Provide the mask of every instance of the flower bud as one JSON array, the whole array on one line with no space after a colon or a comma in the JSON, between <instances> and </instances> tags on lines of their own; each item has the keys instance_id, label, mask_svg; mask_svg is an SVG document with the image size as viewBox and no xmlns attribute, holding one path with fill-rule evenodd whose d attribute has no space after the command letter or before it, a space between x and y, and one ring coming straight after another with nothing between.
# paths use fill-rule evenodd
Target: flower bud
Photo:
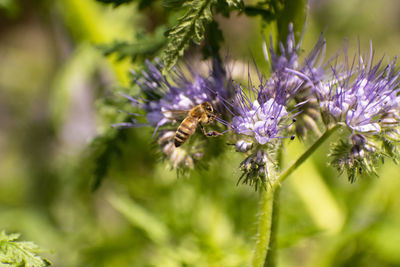
<instances>
[{"instance_id":1,"label":"flower bud","mask_svg":"<svg viewBox=\"0 0 400 267\"><path fill-rule=\"evenodd\" d=\"M249 151L252 147L253 144L249 142L247 142L243 140L238 140L240 141L236 142L236 146L235 144L236 150L238 152L245 152Z\"/></svg>"}]
</instances>

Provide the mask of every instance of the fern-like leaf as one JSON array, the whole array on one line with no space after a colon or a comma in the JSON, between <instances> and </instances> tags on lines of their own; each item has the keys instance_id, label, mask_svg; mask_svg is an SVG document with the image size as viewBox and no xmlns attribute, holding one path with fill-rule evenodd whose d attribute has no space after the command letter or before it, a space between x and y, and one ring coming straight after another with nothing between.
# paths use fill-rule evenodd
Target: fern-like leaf
<instances>
[{"instance_id":1,"label":"fern-like leaf","mask_svg":"<svg viewBox=\"0 0 400 267\"><path fill-rule=\"evenodd\" d=\"M26 241L16 241L20 235L18 234L13 234L7 235L4 231L0 231L0 263L4 265L1 266L14 266L37 267L48 266L52 264L49 260L37 255L39 251L39 247L35 243Z\"/></svg>"},{"instance_id":2,"label":"fern-like leaf","mask_svg":"<svg viewBox=\"0 0 400 267\"><path fill-rule=\"evenodd\" d=\"M177 25L167 32L168 42L166 49L163 53L162 58L166 70L171 69L176 63L179 57L181 57L192 41L196 44L200 44L204 37L205 25L212 21L212 8L216 1L217 0L192 0L184 3L184 6L189 7L185 15L178 20L178 25Z\"/></svg>"},{"instance_id":3,"label":"fern-like leaf","mask_svg":"<svg viewBox=\"0 0 400 267\"><path fill-rule=\"evenodd\" d=\"M165 33L168 38L168 43L166 49L163 51L162 58L165 70L170 70L176 63L179 57L183 56L184 52L189 46L191 42L199 45L205 37L205 27L213 21L213 9L225 16L229 16L230 12L235 9L241 10L244 6L244 5L242 0L164 0L164 6L172 8L176 8L178 4L188 8L184 16L179 19L177 25Z\"/></svg>"}]
</instances>

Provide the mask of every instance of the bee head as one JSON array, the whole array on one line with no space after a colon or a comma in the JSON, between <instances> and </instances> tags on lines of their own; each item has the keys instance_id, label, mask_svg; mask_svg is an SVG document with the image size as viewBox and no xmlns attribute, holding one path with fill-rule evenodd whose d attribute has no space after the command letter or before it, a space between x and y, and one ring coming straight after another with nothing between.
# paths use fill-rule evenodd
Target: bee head
<instances>
[{"instance_id":1,"label":"bee head","mask_svg":"<svg viewBox=\"0 0 400 267\"><path fill-rule=\"evenodd\" d=\"M214 111L212 106L209 102L205 102L201 104L204 110L208 113L213 113L213 111Z\"/></svg>"}]
</instances>

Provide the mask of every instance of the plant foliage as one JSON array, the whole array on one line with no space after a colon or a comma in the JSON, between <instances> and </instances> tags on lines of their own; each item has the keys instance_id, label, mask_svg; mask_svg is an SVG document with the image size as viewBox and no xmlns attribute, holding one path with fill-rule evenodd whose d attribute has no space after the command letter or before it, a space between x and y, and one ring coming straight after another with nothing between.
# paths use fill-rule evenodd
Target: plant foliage
<instances>
[{"instance_id":1,"label":"plant foliage","mask_svg":"<svg viewBox=\"0 0 400 267\"><path fill-rule=\"evenodd\" d=\"M121 154L121 145L125 142L126 138L126 132L111 128L106 133L95 138L92 142L91 146L95 160L94 161L95 164L93 176L92 189L94 191L99 187L104 178L107 174L111 163L113 158Z\"/></svg>"},{"instance_id":2,"label":"plant foliage","mask_svg":"<svg viewBox=\"0 0 400 267\"><path fill-rule=\"evenodd\" d=\"M190 42L194 42L196 44L200 44L204 37L205 25L210 23L212 20L212 7L216 1L214 0L195 0L191 1L188 1L183 5L188 8L185 15L178 20L178 24L167 32L168 42L166 49L163 51L162 58L166 70L171 69L177 62L178 58L182 56L184 52L189 46Z\"/></svg>"},{"instance_id":3,"label":"plant foliage","mask_svg":"<svg viewBox=\"0 0 400 267\"><path fill-rule=\"evenodd\" d=\"M37 255L39 251L39 247L35 243L28 241L16 241L20 235L18 234L6 234L5 231L0 231L0 262L6 266L14 266L37 267L48 266L52 263L47 259Z\"/></svg>"},{"instance_id":4,"label":"plant foliage","mask_svg":"<svg viewBox=\"0 0 400 267\"><path fill-rule=\"evenodd\" d=\"M154 35L138 34L136 43L131 43L124 41L114 41L113 43L99 46L99 47L103 52L107 56L114 53L118 55L118 59L121 60L125 58L129 58L134 61L139 58L142 59L146 59L154 57L160 50L165 44L166 40L164 34L164 27L159 27L156 31Z\"/></svg>"}]
</instances>

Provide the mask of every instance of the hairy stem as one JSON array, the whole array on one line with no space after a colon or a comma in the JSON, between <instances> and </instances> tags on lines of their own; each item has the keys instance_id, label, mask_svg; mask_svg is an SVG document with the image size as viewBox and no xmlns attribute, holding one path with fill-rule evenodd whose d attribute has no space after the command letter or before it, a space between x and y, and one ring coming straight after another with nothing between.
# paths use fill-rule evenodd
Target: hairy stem
<instances>
[{"instance_id":1,"label":"hairy stem","mask_svg":"<svg viewBox=\"0 0 400 267\"><path fill-rule=\"evenodd\" d=\"M274 215L277 211L275 210L278 206L279 190L280 184L294 171L327 139L341 126L336 124L335 126L328 128L320 138L297 159L293 164L274 180L272 180L269 187L265 190L261 190L259 219L257 240L256 241L256 245L253 256L252 267L274 266L274 262L269 259L273 254L269 255L269 250L274 246L271 242L272 231L277 228L277 225L273 225L278 222L274 219Z\"/></svg>"},{"instance_id":2,"label":"hairy stem","mask_svg":"<svg viewBox=\"0 0 400 267\"><path fill-rule=\"evenodd\" d=\"M269 245L269 249L268 249L264 264L264 267L275 267L276 265L277 251L277 236L279 220L279 213L280 191L280 187L276 187L274 194L273 205L272 217L271 224L271 229Z\"/></svg>"},{"instance_id":3,"label":"hairy stem","mask_svg":"<svg viewBox=\"0 0 400 267\"><path fill-rule=\"evenodd\" d=\"M270 240L272 231L271 232L273 217L273 208L274 196L277 188L274 183L266 190L261 190L260 201L260 208L258 230L258 234L252 264L253 267L263 267L266 260L267 253L269 249Z\"/></svg>"}]
</instances>

